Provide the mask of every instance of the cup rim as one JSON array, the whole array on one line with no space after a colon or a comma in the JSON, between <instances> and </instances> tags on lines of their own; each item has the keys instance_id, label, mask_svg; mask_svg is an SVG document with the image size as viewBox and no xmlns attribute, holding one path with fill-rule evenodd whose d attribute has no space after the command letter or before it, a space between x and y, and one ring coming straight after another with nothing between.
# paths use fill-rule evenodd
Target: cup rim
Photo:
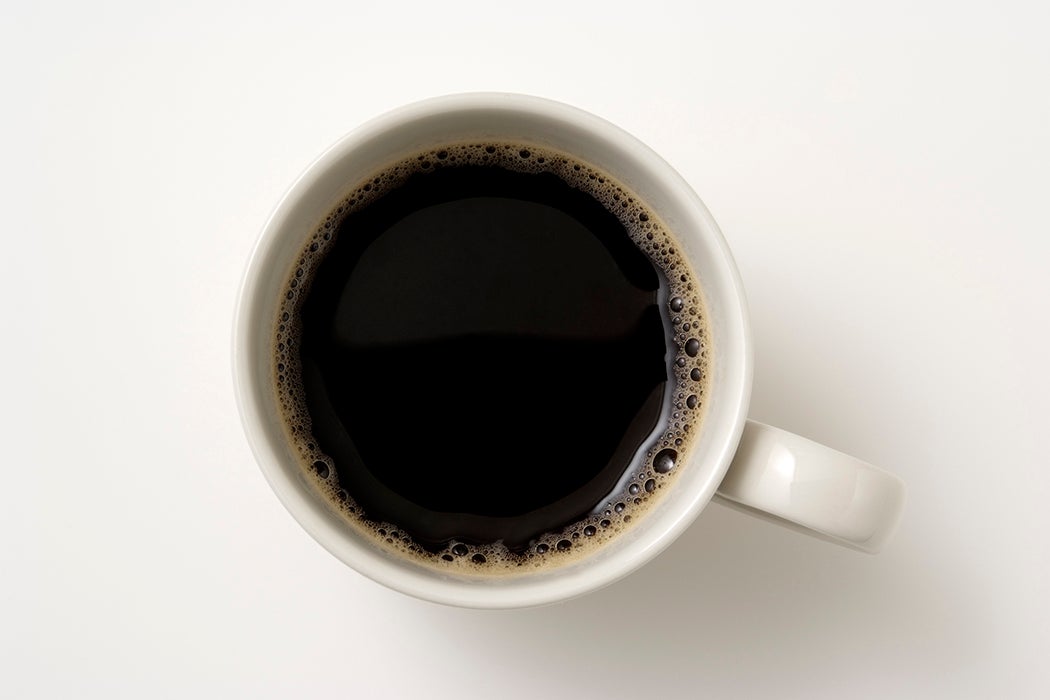
<instances>
[{"instance_id":1,"label":"cup rim","mask_svg":"<svg viewBox=\"0 0 1050 700\"><path fill-rule=\"evenodd\" d=\"M409 104L371 119L339 139L311 163L282 196L265 223L253 247L240 284L234 316L232 354L234 388L243 428L260 469L285 508L318 543L349 566L385 586L428 601L473 608L514 608L541 605L572 598L608 585L642 566L673 542L695 519L711 499L728 468L743 431L751 393L753 369L753 347L747 305L739 272L720 229L699 197L671 165L634 136L602 118L570 105L535 96L498 92L448 94ZM344 157L398 125L442 115L471 110L505 110L563 121L599 134L647 175L659 177L659 187L672 193L690 213L704 250L719 267L718 302L728 309L724 323L713 343L716 354L731 349L736 358L718 378L726 394L718 408L724 427L712 440L702 479L655 524L655 512L632 529L632 540L621 556L588 566L593 556L569 567L553 569L542 579L492 577L479 580L423 575L403 560L399 561L347 536L331 513L323 511L301 475L284 462L280 441L265 424L261 403L267 390L255 380L259 359L254 357L252 338L258 331L261 276L293 210ZM704 293L710 297L712 290L705 282ZM711 419L704 417L705 431Z\"/></svg>"}]
</instances>

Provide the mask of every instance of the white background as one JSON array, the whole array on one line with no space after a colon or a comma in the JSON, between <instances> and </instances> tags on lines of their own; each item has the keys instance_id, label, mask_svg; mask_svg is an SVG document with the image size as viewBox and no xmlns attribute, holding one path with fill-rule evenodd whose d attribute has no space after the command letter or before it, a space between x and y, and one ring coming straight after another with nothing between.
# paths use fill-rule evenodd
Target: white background
<instances>
[{"instance_id":1,"label":"white background","mask_svg":"<svg viewBox=\"0 0 1050 700\"><path fill-rule=\"evenodd\" d=\"M0 499L0 697L565 698L569 697L1050 698L1050 463L1045 446L1050 417L1050 215L1050 54L1045 3L709 3L688 9L659 2L599 3L180 2L155 7L95 0L87 3L6 3L0 13L0 161L3 321L0 354L4 478ZM567 101L618 123L663 154L698 190L725 232L748 288L757 348L752 417L790 429L895 471L909 483L909 500L899 534L879 557L864 556L712 505L672 547L640 572L586 598L541 610L468 612L410 600L367 581L328 555L300 529L267 488L242 435L232 393L228 346L235 291L251 245L278 197L313 157L357 123L402 103L442 93L480 89L520 91Z\"/></svg>"}]
</instances>

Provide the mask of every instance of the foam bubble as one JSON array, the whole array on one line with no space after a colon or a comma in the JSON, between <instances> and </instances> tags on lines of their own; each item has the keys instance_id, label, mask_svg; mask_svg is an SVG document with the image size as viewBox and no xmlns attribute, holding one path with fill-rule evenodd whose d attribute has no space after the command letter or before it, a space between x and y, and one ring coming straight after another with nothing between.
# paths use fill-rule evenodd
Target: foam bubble
<instances>
[{"instance_id":1,"label":"foam bubble","mask_svg":"<svg viewBox=\"0 0 1050 700\"><path fill-rule=\"evenodd\" d=\"M449 144L410 154L349 188L343 200L310 232L306 232L300 254L288 270L274 324L272 368L274 387L290 442L301 457L304 472L350 526L380 548L446 573L473 577L517 573L524 565L533 570L565 565L587 556L635 525L655 502L659 491L677 477L697 431L692 428L702 420L706 402L700 401L708 382L709 343L705 308L694 275L682 262L680 246L656 213L613 177L569 155L536 144L517 142L478 141ZM336 232L347 214L365 208L411 176L462 165L496 166L524 173L551 173L594 197L619 219L634 242L650 259L662 275L661 303L672 317L669 332L677 350L668 357L668 397L678 397L661 434L655 434L619 487L597 511L559 533L548 533L537 538L523 552L509 550L500 542L482 545L452 542L436 552L425 549L392 524L370 520L338 482L338 466L318 448L311 434L311 423L300 379L299 340L301 332L300 308L318 266L334 242ZM689 397L679 390L688 387Z\"/></svg>"},{"instance_id":2,"label":"foam bubble","mask_svg":"<svg viewBox=\"0 0 1050 700\"><path fill-rule=\"evenodd\" d=\"M656 456L653 461L653 470L659 474L668 474L675 466L677 458L677 451L670 449L662 449ZM674 442L679 445L682 440L679 439Z\"/></svg>"}]
</instances>

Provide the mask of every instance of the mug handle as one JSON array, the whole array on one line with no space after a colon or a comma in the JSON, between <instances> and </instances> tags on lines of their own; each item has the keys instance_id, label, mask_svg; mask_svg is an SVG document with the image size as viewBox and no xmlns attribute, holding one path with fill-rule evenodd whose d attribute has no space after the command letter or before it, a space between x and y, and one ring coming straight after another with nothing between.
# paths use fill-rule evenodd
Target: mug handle
<instances>
[{"instance_id":1,"label":"mug handle","mask_svg":"<svg viewBox=\"0 0 1050 700\"><path fill-rule=\"evenodd\" d=\"M721 503L802 532L872 554L878 552L896 528L904 504L905 486L898 477L852 457L792 433L748 419L732 463L714 498Z\"/></svg>"}]
</instances>

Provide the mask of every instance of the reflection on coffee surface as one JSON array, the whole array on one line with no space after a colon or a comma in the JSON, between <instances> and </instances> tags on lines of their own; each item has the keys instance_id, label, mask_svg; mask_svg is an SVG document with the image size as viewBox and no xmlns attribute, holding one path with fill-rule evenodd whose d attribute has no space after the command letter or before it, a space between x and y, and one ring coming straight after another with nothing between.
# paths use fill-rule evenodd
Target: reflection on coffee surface
<instances>
[{"instance_id":1,"label":"reflection on coffee surface","mask_svg":"<svg viewBox=\"0 0 1050 700\"><path fill-rule=\"evenodd\" d=\"M359 183L306 240L284 288L274 333L274 381L285 425L307 477L345 520L379 547L432 568L479 576L560 566L596 549L637 522L683 468L705 408L709 342L699 285L671 233L639 198L601 171L567 154L520 143L479 142L444 146L409 156Z\"/></svg>"}]
</instances>

